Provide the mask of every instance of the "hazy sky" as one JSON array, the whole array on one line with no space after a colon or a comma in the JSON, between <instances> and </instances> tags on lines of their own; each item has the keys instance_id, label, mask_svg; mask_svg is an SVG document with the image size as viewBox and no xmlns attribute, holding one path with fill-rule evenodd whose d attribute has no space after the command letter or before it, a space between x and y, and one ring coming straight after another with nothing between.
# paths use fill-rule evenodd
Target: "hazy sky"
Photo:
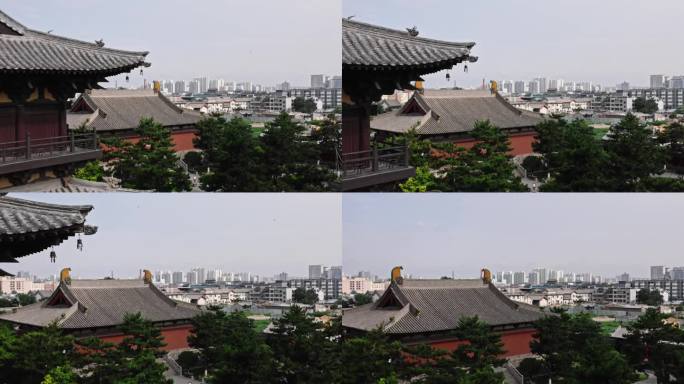
<instances>
[{"instance_id":1,"label":"hazy sky","mask_svg":"<svg viewBox=\"0 0 684 384\"><path fill-rule=\"evenodd\" d=\"M493 271L503 270L528 271L538 266L573 272L590 272L613 278L624 271L638 277L649 277L651 265L684 266L684 248L682 244L682 218L684 214L684 196L673 194L398 194L346 194L343 198L343 256L345 273L354 274L361 270L370 271L381 276L388 276L392 266L402 265L407 273L424 277L440 277L454 272L457 277L478 277L480 268L487 267Z\"/></svg>"},{"instance_id":2,"label":"hazy sky","mask_svg":"<svg viewBox=\"0 0 684 384\"><path fill-rule=\"evenodd\" d=\"M145 70L144 77L148 79L189 79L200 76L221 77L231 81L251 81L265 85L273 85L287 80L296 85L309 85L311 74L339 75L341 71L341 5L339 0L248 0L200 0L192 1L170 0L87 0L0 0L0 9L30 28L88 41L94 41L102 38L108 47L138 51L150 51L149 60L153 66ZM142 83L138 70L131 77L131 83ZM119 78L121 87L124 79Z\"/></svg>"},{"instance_id":3,"label":"hazy sky","mask_svg":"<svg viewBox=\"0 0 684 384\"><path fill-rule=\"evenodd\" d=\"M84 237L84 252L76 251L76 238L72 237L56 249L57 264L49 263L49 250L22 258L18 264L0 264L0 268L10 272L29 271L40 276L55 274L65 267L72 267L72 275L79 277L104 277L112 272L119 277L136 277L139 269L188 271L193 267L220 268L234 272L250 272L269 277L284 271L296 276L308 276L308 264L341 265L341 196L333 194L85 194L13 194L9 196L60 204L90 204L96 208L87 216L87 223L100 227L97 234Z\"/></svg>"},{"instance_id":4,"label":"hazy sky","mask_svg":"<svg viewBox=\"0 0 684 384\"><path fill-rule=\"evenodd\" d=\"M447 84L444 72L428 77L428 86L437 87L458 86L475 86L481 84L483 78L490 80L528 80L541 76L579 81L584 80L611 86L626 80L635 85L649 85L648 75L653 74L682 75L684 59L684 35L681 30L684 2L680 0L585 0L563 1L535 0L372 0L343 0L343 17L355 15L355 19L401 30L416 25L421 36L452 41L473 41L477 43L472 53L480 58L479 63L469 64L469 73L465 74L461 65L451 72L452 82Z\"/></svg>"}]
</instances>

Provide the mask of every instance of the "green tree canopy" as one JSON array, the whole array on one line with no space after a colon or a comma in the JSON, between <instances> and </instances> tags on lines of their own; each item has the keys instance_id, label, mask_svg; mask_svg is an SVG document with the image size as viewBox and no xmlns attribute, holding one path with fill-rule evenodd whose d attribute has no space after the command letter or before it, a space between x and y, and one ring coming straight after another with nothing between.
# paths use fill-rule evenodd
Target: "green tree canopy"
<instances>
[{"instance_id":1,"label":"green tree canopy","mask_svg":"<svg viewBox=\"0 0 684 384\"><path fill-rule=\"evenodd\" d=\"M263 336L257 333L252 320L248 319L243 312L235 312L227 314L219 308L212 308L193 319L193 329L188 340L190 346L200 351L200 362L209 374L209 383L218 383L235 382L251 384L275 383L279 382L275 373L276 365L272 350L265 342Z\"/></svg>"},{"instance_id":2,"label":"green tree canopy","mask_svg":"<svg viewBox=\"0 0 684 384\"><path fill-rule=\"evenodd\" d=\"M608 166L606 170L606 177L611 181L616 191L634 191L639 189L638 183L649 178L653 175L662 173L666 160L666 154L651 131L647 127L640 123L638 118L629 113L622 121L609 129L608 138L605 144L605 148L608 155Z\"/></svg>"},{"instance_id":3,"label":"green tree canopy","mask_svg":"<svg viewBox=\"0 0 684 384\"><path fill-rule=\"evenodd\" d=\"M292 294L292 298L293 302L298 303L311 305L316 303L318 300L318 294L312 289L307 289L299 287L294 290Z\"/></svg>"},{"instance_id":4,"label":"green tree canopy","mask_svg":"<svg viewBox=\"0 0 684 384\"><path fill-rule=\"evenodd\" d=\"M476 143L470 148L466 149L456 144L448 143L432 144L428 142L415 141L410 134L405 138L411 145L414 151L418 150L421 155L412 154L412 163L419 166L417 175L400 186L403 191L412 192L440 191L449 192L510 192L529 191L515 172L515 166L511 163L510 149L510 141L507 135L488 121L477 122L471 134ZM426 165L434 171L427 170Z\"/></svg>"},{"instance_id":5,"label":"green tree canopy","mask_svg":"<svg viewBox=\"0 0 684 384\"><path fill-rule=\"evenodd\" d=\"M602 333L600 325L591 319L588 314L570 315L563 311L559 311L555 314L541 319L536 322L537 333L530 346L533 353L539 356L541 363L537 365L539 372L527 372L530 376L535 377L538 383L547 382L545 375L549 375L553 382L567 383L608 384L624 384L633 383L635 376L634 371L629 365L626 359L619 353ZM527 369L535 365L527 363Z\"/></svg>"},{"instance_id":6,"label":"green tree canopy","mask_svg":"<svg viewBox=\"0 0 684 384\"><path fill-rule=\"evenodd\" d=\"M636 297L637 303L652 306L660 306L663 302L663 297L658 290L651 290L644 288L637 292L637 296Z\"/></svg>"},{"instance_id":7,"label":"green tree canopy","mask_svg":"<svg viewBox=\"0 0 684 384\"><path fill-rule=\"evenodd\" d=\"M655 100L651 98L647 99L643 97L638 97L633 101L633 105L632 107L635 112L645 113L648 114L652 114L658 111L658 105Z\"/></svg>"},{"instance_id":8,"label":"green tree canopy","mask_svg":"<svg viewBox=\"0 0 684 384\"><path fill-rule=\"evenodd\" d=\"M188 191L192 188L188 174L178 164L178 158L175 152L170 131L150 118L143 118L135 132L140 138L138 142L134 143L115 137L102 140L108 147L106 158L113 167L113 175L120 179L123 187L141 190L148 190L161 192Z\"/></svg>"},{"instance_id":9,"label":"green tree canopy","mask_svg":"<svg viewBox=\"0 0 684 384\"><path fill-rule=\"evenodd\" d=\"M295 122L288 114L284 113L268 124L259 138L253 135L250 123L242 119L234 119L229 122L222 118L212 117L198 124L199 136L196 142L197 147L205 151L205 162L211 171L201 177L203 188L208 191L261 191L266 192L323 191L330 190L332 182L336 179L332 167L333 161L336 157L335 147L339 146L339 123L335 121L323 124L308 137L305 133L305 127Z\"/></svg>"},{"instance_id":10,"label":"green tree canopy","mask_svg":"<svg viewBox=\"0 0 684 384\"><path fill-rule=\"evenodd\" d=\"M540 153L546 168L551 175L551 179L541 187L542 191L579 192L589 192L604 191L610 188L604 176L604 171L608 163L608 158L600 142L595 139L593 129L584 120L578 120L568 123L563 120L548 120L537 125L537 136L533 146L535 152Z\"/></svg>"},{"instance_id":11,"label":"green tree canopy","mask_svg":"<svg viewBox=\"0 0 684 384\"><path fill-rule=\"evenodd\" d=\"M317 107L315 101L312 99L306 99L302 97L296 97L292 103L292 109L297 112L305 113L310 114L316 111Z\"/></svg>"},{"instance_id":12,"label":"green tree canopy","mask_svg":"<svg viewBox=\"0 0 684 384\"><path fill-rule=\"evenodd\" d=\"M684 372L681 365L684 359L684 331L665 321L668 316L660 313L655 308L650 308L641 316L627 327L629 331L625 339L625 353L631 364L636 367L651 369L655 374L659 383L670 383L673 375L677 383L684 381Z\"/></svg>"}]
</instances>

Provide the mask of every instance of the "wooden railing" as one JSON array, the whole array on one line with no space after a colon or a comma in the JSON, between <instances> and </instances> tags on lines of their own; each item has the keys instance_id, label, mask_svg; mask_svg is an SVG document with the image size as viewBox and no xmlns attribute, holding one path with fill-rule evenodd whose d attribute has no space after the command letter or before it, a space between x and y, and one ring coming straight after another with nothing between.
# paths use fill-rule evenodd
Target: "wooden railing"
<instances>
[{"instance_id":1,"label":"wooden railing","mask_svg":"<svg viewBox=\"0 0 684 384\"><path fill-rule=\"evenodd\" d=\"M98 141L96 133L85 133L83 134L71 134L67 136L33 139L27 134L26 140L20 141L6 142L0 143L0 164L5 164L36 159L42 159L82 151L95 150L99 149L98 145Z\"/></svg>"},{"instance_id":2,"label":"wooden railing","mask_svg":"<svg viewBox=\"0 0 684 384\"><path fill-rule=\"evenodd\" d=\"M338 161L337 168L342 177L352 177L397 168L404 168L409 166L410 153L407 146L396 146L392 147L379 148L375 147L369 150L354 152L349 152L338 155Z\"/></svg>"}]
</instances>

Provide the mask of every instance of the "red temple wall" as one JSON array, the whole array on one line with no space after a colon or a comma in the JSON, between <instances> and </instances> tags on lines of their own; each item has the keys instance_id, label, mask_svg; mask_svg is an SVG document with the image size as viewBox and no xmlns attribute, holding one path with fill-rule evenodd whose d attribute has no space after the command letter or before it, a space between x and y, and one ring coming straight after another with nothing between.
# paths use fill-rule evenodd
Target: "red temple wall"
<instances>
[{"instance_id":1,"label":"red temple wall","mask_svg":"<svg viewBox=\"0 0 684 384\"><path fill-rule=\"evenodd\" d=\"M161 333L166 344L167 345L162 349L166 351L188 348L189 347L187 339L193 327L189 324L184 325L163 327ZM104 341L116 344L121 342L124 339L125 335L121 334L114 334L112 335L98 336L98 338Z\"/></svg>"},{"instance_id":2,"label":"red temple wall","mask_svg":"<svg viewBox=\"0 0 684 384\"><path fill-rule=\"evenodd\" d=\"M508 153L514 156L521 155L525 155L533 153L532 145L535 140L536 132L523 133L525 134L509 135L510 143L512 150ZM454 142L464 148L469 149L477 143L477 140L467 139L465 140L458 140Z\"/></svg>"},{"instance_id":3,"label":"red temple wall","mask_svg":"<svg viewBox=\"0 0 684 384\"><path fill-rule=\"evenodd\" d=\"M196 149L193 142L197 135L195 130L188 130L184 131L176 131L172 132L172 140L174 144L174 149L176 152L193 150ZM134 144L140 140L140 136L129 136L124 138L124 140Z\"/></svg>"},{"instance_id":4,"label":"red temple wall","mask_svg":"<svg viewBox=\"0 0 684 384\"><path fill-rule=\"evenodd\" d=\"M500 335L506 352L502 357L509 357L523 355L531 353L530 344L536 331L533 329L522 329L518 330L505 331ZM451 340L435 341L430 343L431 347L452 351L456 349L460 345L467 343L467 341L455 339Z\"/></svg>"}]
</instances>

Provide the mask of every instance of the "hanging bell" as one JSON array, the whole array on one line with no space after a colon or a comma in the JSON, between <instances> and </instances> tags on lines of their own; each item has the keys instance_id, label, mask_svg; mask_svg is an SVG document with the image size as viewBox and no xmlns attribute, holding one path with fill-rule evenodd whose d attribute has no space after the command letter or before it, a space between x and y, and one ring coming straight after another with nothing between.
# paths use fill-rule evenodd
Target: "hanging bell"
<instances>
[{"instance_id":1,"label":"hanging bell","mask_svg":"<svg viewBox=\"0 0 684 384\"><path fill-rule=\"evenodd\" d=\"M125 79L127 83L128 82L129 82L130 79L128 75L127 75Z\"/></svg>"},{"instance_id":2,"label":"hanging bell","mask_svg":"<svg viewBox=\"0 0 684 384\"><path fill-rule=\"evenodd\" d=\"M468 73L468 65L465 65L464 68L464 72L467 73Z\"/></svg>"},{"instance_id":3,"label":"hanging bell","mask_svg":"<svg viewBox=\"0 0 684 384\"><path fill-rule=\"evenodd\" d=\"M80 239L77 239L77 250L82 251L83 249L83 243L82 239L78 238Z\"/></svg>"},{"instance_id":4,"label":"hanging bell","mask_svg":"<svg viewBox=\"0 0 684 384\"><path fill-rule=\"evenodd\" d=\"M55 263L56 261L56 253L53 248L53 250L50 253L50 259L51 263Z\"/></svg>"},{"instance_id":5,"label":"hanging bell","mask_svg":"<svg viewBox=\"0 0 684 384\"><path fill-rule=\"evenodd\" d=\"M140 69L140 75L143 76L144 72L143 73L143 69Z\"/></svg>"},{"instance_id":6,"label":"hanging bell","mask_svg":"<svg viewBox=\"0 0 684 384\"><path fill-rule=\"evenodd\" d=\"M449 81L450 81L451 78L450 73L446 73L446 80Z\"/></svg>"}]
</instances>

